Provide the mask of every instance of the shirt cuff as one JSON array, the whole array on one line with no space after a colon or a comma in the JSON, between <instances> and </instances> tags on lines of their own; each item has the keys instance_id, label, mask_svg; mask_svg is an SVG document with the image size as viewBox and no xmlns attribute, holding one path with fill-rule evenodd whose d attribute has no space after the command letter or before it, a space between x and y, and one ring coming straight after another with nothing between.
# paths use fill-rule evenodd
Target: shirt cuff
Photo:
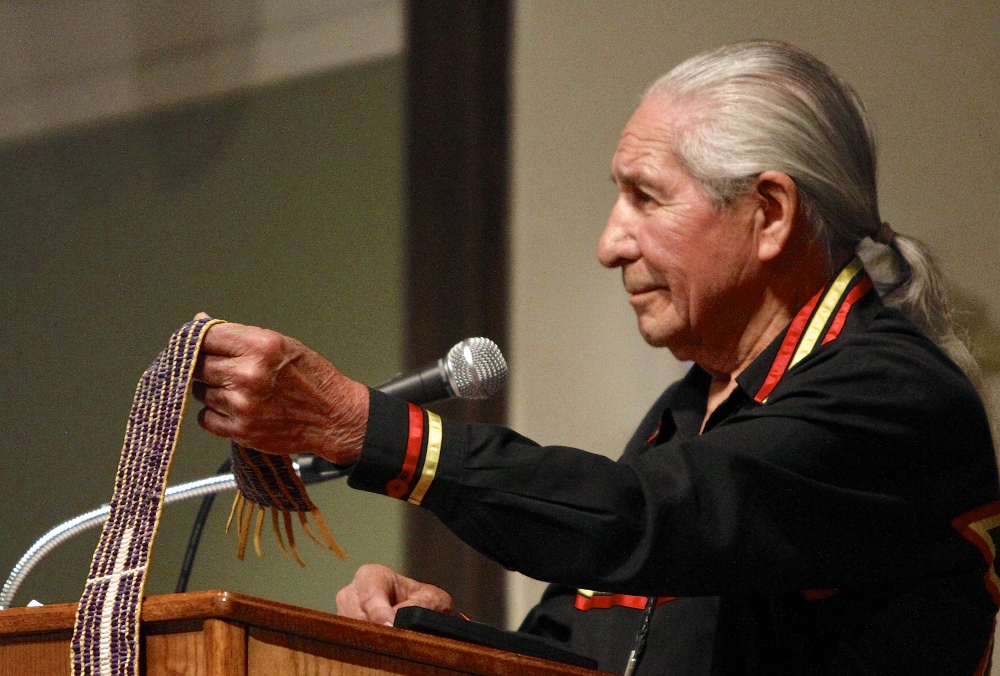
<instances>
[{"instance_id":1,"label":"shirt cuff","mask_svg":"<svg viewBox=\"0 0 1000 676\"><path fill-rule=\"evenodd\" d=\"M351 473L348 483L353 488L387 495L420 506L437 476L443 439L443 423L438 415L397 398L369 389L369 416L367 432L360 458Z\"/></svg>"}]
</instances>

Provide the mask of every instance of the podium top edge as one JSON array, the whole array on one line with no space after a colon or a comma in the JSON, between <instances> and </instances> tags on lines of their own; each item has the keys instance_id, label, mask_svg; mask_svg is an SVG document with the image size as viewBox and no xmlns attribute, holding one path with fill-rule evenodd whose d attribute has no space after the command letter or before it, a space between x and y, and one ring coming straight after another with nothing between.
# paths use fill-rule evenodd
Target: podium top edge
<instances>
[{"instance_id":1,"label":"podium top edge","mask_svg":"<svg viewBox=\"0 0 1000 676\"><path fill-rule=\"evenodd\" d=\"M146 597L141 607L141 622L147 630L156 631L171 624L215 620L241 625L248 629L275 632L415 661L453 668L468 674L492 674L499 662L516 663L515 672L525 674L564 674L568 676L593 676L599 672L402 629L374 624L233 592L213 590ZM31 608L12 608L0 612L0 644L70 636L73 630L78 603L64 603Z\"/></svg>"}]
</instances>

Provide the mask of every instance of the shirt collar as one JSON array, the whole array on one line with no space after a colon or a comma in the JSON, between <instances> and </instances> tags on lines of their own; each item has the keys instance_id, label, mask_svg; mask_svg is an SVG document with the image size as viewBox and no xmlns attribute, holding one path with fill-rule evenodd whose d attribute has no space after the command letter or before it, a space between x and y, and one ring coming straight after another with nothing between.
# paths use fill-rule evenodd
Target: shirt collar
<instances>
[{"instance_id":1,"label":"shirt collar","mask_svg":"<svg viewBox=\"0 0 1000 676\"><path fill-rule=\"evenodd\" d=\"M763 403L782 376L818 347L838 337L855 302L868 295L873 286L859 259L855 258L842 269L801 308L789 324L736 378L738 387L719 409L719 414L728 415L727 410L750 399ZM703 421L711 375L694 363L669 397L655 438L666 439L678 432L686 436L693 436L699 433Z\"/></svg>"},{"instance_id":2,"label":"shirt collar","mask_svg":"<svg viewBox=\"0 0 1000 676\"><path fill-rule=\"evenodd\" d=\"M737 378L737 382L757 403L765 403L768 397L786 372L790 370L820 347L836 339L844 328L853 305L873 291L873 285L859 258L855 257L846 265L800 309L785 329Z\"/></svg>"}]
</instances>

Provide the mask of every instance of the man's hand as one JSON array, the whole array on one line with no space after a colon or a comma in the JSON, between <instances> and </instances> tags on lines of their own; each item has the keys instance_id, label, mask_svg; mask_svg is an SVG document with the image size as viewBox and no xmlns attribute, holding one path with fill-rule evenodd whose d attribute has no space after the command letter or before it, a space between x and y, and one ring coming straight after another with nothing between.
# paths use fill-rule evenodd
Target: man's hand
<instances>
[{"instance_id":1,"label":"man's hand","mask_svg":"<svg viewBox=\"0 0 1000 676\"><path fill-rule=\"evenodd\" d=\"M194 396L205 405L199 415L199 423L209 432L264 452L279 454L310 452L337 463L345 463L356 459L362 448L368 420L368 391L366 387L345 377L327 360L298 341L269 330L229 323L212 326L205 336L195 374Z\"/></svg>"},{"instance_id":2,"label":"man's hand","mask_svg":"<svg viewBox=\"0 0 1000 676\"><path fill-rule=\"evenodd\" d=\"M417 606L449 614L453 612L453 601L451 596L440 588L402 576L385 566L367 563L359 568L351 584L339 591L336 597L338 615L392 626L397 609L408 606Z\"/></svg>"}]
</instances>

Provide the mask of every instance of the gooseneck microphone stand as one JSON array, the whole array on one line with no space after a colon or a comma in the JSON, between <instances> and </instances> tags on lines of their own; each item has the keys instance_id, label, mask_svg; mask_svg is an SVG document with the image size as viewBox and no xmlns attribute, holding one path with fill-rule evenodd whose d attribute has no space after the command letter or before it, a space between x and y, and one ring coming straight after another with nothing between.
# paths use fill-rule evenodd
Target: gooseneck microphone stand
<instances>
[{"instance_id":1,"label":"gooseneck microphone stand","mask_svg":"<svg viewBox=\"0 0 1000 676\"><path fill-rule=\"evenodd\" d=\"M110 505L104 505L65 522L48 531L31 546L14 567L0 591L0 611L9 608L18 590L29 573L51 552L64 542L78 535L103 525L109 519ZM203 496L203 503L193 527L185 556L177 591L185 591L204 524L216 493L236 489L235 477L229 471L228 459L218 475L166 488L164 502L168 504ZM307 454L300 454L293 465L305 484L310 484L335 479L345 475L345 470L323 459Z\"/></svg>"}]
</instances>

